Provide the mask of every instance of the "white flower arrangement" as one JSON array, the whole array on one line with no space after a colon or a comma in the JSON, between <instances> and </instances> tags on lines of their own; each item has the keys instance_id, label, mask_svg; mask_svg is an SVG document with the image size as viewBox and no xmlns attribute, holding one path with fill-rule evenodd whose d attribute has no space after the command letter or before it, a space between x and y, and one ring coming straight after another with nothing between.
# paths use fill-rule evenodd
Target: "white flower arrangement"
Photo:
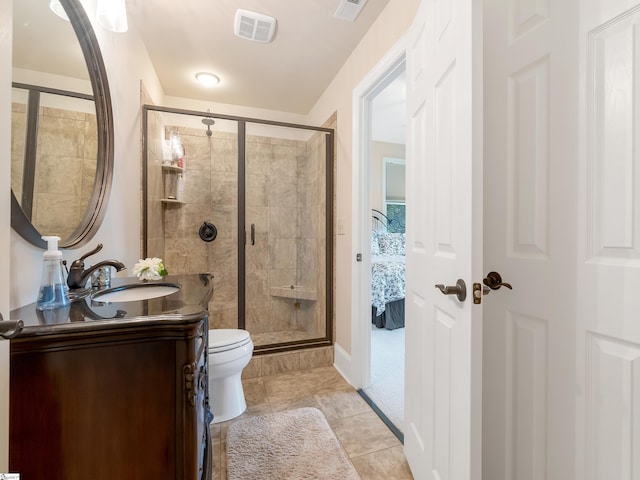
<instances>
[{"instance_id":1,"label":"white flower arrangement","mask_svg":"<svg viewBox=\"0 0 640 480\"><path fill-rule=\"evenodd\" d=\"M154 257L150 258L140 259L138 263L135 264L131 272L143 280L159 280L164 276L168 275L168 272L161 258Z\"/></svg>"}]
</instances>

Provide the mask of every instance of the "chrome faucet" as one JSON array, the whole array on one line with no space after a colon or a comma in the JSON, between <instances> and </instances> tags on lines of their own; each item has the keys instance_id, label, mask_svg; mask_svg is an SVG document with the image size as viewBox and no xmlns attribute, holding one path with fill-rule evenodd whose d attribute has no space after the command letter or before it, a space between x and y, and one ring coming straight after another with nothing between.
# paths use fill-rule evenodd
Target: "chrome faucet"
<instances>
[{"instance_id":1,"label":"chrome faucet","mask_svg":"<svg viewBox=\"0 0 640 480\"><path fill-rule=\"evenodd\" d=\"M118 272L126 268L124 264L115 260L104 260L84 270L84 260L88 257L98 252L103 248L103 244L98 244L98 246L93 250L80 257L81 258L72 262L67 278L67 284L70 290L79 289L84 288L91 273L97 269L104 266L113 266Z\"/></svg>"}]
</instances>

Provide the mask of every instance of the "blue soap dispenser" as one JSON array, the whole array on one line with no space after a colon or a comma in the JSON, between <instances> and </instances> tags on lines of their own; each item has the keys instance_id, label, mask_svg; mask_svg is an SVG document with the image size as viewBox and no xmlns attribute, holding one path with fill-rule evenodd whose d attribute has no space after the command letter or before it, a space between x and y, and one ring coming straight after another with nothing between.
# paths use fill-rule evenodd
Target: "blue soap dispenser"
<instances>
[{"instance_id":1,"label":"blue soap dispenser","mask_svg":"<svg viewBox=\"0 0 640 480\"><path fill-rule=\"evenodd\" d=\"M61 323L67 321L70 305L70 301L68 296L62 268L62 254L58 249L58 242L61 237L53 236L44 236L41 238L47 242L47 250L43 255L43 270L42 279L38 296L36 303L36 311L41 321L45 323Z\"/></svg>"}]
</instances>

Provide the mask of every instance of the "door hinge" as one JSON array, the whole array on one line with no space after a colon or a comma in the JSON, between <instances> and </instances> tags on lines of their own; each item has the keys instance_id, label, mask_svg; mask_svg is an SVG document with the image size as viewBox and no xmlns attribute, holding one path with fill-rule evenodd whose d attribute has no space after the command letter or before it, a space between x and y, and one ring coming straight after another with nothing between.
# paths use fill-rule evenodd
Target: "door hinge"
<instances>
[{"instance_id":1,"label":"door hinge","mask_svg":"<svg viewBox=\"0 0 640 480\"><path fill-rule=\"evenodd\" d=\"M356 256L356 261L358 262L362 262L362 253L357 253Z\"/></svg>"}]
</instances>

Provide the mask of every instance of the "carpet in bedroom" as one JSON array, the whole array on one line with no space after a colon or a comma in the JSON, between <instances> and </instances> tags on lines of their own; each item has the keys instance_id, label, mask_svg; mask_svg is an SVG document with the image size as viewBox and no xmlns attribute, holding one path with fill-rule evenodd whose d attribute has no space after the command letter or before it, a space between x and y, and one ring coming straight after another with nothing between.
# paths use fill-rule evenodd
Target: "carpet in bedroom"
<instances>
[{"instance_id":1,"label":"carpet in bedroom","mask_svg":"<svg viewBox=\"0 0 640 480\"><path fill-rule=\"evenodd\" d=\"M372 325L371 336L371 351L372 355L371 368L371 385L363 390L366 394L399 431L404 432L404 360L405 328L400 328L393 330L379 329Z\"/></svg>"}]
</instances>

